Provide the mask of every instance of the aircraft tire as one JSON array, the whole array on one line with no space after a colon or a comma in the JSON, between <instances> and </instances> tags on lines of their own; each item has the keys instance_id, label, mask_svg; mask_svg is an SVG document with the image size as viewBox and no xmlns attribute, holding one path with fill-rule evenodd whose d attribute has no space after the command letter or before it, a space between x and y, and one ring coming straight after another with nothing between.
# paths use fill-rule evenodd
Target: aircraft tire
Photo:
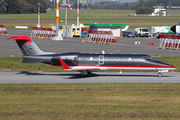
<instances>
[{"instance_id":1,"label":"aircraft tire","mask_svg":"<svg viewBox=\"0 0 180 120\"><path fill-rule=\"evenodd\" d=\"M92 72L88 71L88 75Z\"/></svg>"},{"instance_id":2,"label":"aircraft tire","mask_svg":"<svg viewBox=\"0 0 180 120\"><path fill-rule=\"evenodd\" d=\"M159 72L157 76L160 78L162 77L162 73Z\"/></svg>"}]
</instances>

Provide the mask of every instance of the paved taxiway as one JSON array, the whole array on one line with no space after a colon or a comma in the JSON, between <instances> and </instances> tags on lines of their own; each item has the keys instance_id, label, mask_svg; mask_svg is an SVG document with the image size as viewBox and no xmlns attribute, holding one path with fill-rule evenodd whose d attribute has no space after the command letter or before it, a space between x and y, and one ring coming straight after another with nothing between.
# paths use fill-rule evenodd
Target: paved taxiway
<instances>
[{"instance_id":1,"label":"paved taxiway","mask_svg":"<svg viewBox=\"0 0 180 120\"><path fill-rule=\"evenodd\" d=\"M162 56L178 56L180 55L180 51L175 50L171 50L157 49L159 45L159 39L155 39L143 37L135 38L127 38L123 37L125 38L116 38L118 43L113 45L104 44L86 43L82 43L82 38L66 38L65 37L63 41L55 41L43 39L37 39L33 38L33 39L37 45L38 45L41 50L49 52L61 53L68 52L73 52L92 53L99 53L103 50L107 53L132 53L147 54L153 56L157 56L155 55ZM31 30L8 30L9 34L9 35L0 36L0 42L1 40L0 49L0 56L8 56L6 57L13 56L18 56L18 57L22 56L22 54L18 46L14 40L7 40L5 39L12 37L10 36L15 36L19 35L24 36L30 36ZM141 45L134 45L135 41L140 41ZM153 41L155 45L149 46L148 43Z\"/></svg>"},{"instance_id":2,"label":"paved taxiway","mask_svg":"<svg viewBox=\"0 0 180 120\"><path fill-rule=\"evenodd\" d=\"M163 73L163 77L159 78L156 75L158 74L154 72L142 73L138 72L134 73L121 73L123 74L116 73L112 72L114 73L100 72L92 73L87 77L81 77L79 73L77 72L63 72L59 73L55 72L42 72L40 71L36 72L16 71L4 70L0 70L0 82L1 84L12 83L49 83L53 84L60 83L180 83L180 73L177 72Z\"/></svg>"}]
</instances>

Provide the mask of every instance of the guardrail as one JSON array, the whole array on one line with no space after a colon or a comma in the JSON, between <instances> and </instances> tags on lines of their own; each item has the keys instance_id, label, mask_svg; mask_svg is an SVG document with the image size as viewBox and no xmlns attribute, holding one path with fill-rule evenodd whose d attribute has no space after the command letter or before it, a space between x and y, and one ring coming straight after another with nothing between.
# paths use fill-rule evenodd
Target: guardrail
<instances>
[{"instance_id":1,"label":"guardrail","mask_svg":"<svg viewBox=\"0 0 180 120\"><path fill-rule=\"evenodd\" d=\"M0 26L0 34L3 35L8 35L8 34L7 30L3 24L1 25Z\"/></svg>"},{"instance_id":2,"label":"guardrail","mask_svg":"<svg viewBox=\"0 0 180 120\"><path fill-rule=\"evenodd\" d=\"M33 38L37 38L42 39L42 38L47 39L53 39L51 38L56 36L55 33L52 28L48 28L36 27L32 27L31 37Z\"/></svg>"},{"instance_id":3,"label":"guardrail","mask_svg":"<svg viewBox=\"0 0 180 120\"><path fill-rule=\"evenodd\" d=\"M176 50L180 50L180 35L170 34L160 34L160 46L157 48L162 49L169 49Z\"/></svg>"},{"instance_id":4,"label":"guardrail","mask_svg":"<svg viewBox=\"0 0 180 120\"><path fill-rule=\"evenodd\" d=\"M117 44L117 41L112 32L113 31L104 31L92 30L88 30L88 32L87 36L85 40L87 42L97 43L106 44Z\"/></svg>"}]
</instances>

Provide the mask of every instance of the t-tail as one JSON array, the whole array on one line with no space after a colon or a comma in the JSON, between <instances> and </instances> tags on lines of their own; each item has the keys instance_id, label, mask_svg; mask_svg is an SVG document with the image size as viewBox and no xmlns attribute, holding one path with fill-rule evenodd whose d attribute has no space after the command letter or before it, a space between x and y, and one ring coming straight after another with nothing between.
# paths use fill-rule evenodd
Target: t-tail
<instances>
[{"instance_id":1,"label":"t-tail","mask_svg":"<svg viewBox=\"0 0 180 120\"><path fill-rule=\"evenodd\" d=\"M56 54L53 52L45 52L39 49L39 47L35 44L33 40L32 40L27 36L13 36L10 38L8 39L15 39L15 41L16 41L24 56L28 56L41 55L45 55Z\"/></svg>"}]
</instances>

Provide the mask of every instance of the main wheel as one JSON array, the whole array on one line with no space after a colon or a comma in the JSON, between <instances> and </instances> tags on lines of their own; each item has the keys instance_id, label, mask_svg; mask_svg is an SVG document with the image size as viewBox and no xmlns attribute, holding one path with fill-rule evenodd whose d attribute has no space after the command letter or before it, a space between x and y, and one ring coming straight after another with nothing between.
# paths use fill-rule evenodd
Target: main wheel
<instances>
[{"instance_id":1,"label":"main wheel","mask_svg":"<svg viewBox=\"0 0 180 120\"><path fill-rule=\"evenodd\" d=\"M159 72L157 76L160 78L162 77L162 73Z\"/></svg>"},{"instance_id":2,"label":"main wheel","mask_svg":"<svg viewBox=\"0 0 180 120\"><path fill-rule=\"evenodd\" d=\"M88 75L92 72L88 71Z\"/></svg>"}]
</instances>

